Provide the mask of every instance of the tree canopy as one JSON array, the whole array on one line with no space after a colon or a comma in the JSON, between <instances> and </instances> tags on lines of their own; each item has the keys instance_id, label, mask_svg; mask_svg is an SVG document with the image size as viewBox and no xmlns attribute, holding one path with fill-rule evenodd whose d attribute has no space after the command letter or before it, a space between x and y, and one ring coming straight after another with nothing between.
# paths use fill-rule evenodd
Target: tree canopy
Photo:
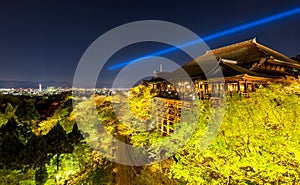
<instances>
[{"instance_id":1,"label":"tree canopy","mask_svg":"<svg viewBox=\"0 0 300 185\"><path fill-rule=\"evenodd\" d=\"M208 148L203 151L199 146L203 138L203 134L206 130L211 109L209 101L199 101L200 111L198 119L185 120L179 124L184 129L177 134L176 141L184 140L184 132L194 133L187 143L180 149L173 143L163 143L165 147L178 150L174 155L163 161L139 167L122 165L110 161L90 145L91 141L102 141L98 143L105 144L106 150L112 150L113 140L105 138L101 133L105 131L114 136L117 140L136 146L151 145L163 141L167 136L163 136L158 130L138 131L131 126L141 121L149 120L153 121L150 109L151 103L151 91L145 87L137 87L128 95L118 93L115 97L94 95L86 99L81 99L72 106L73 97L68 93L53 96L46 99L39 97L28 97L4 95L0 95L0 184L145 184L296 184L300 182L300 150L299 146L300 134L300 85L297 81L291 84L275 84L268 87L261 87L248 98L234 96L227 99L225 116L217 136ZM95 111L95 115L86 117L85 113ZM197 128L193 129L191 122L196 120ZM129 110L133 113L129 116L123 110ZM129 99L128 104L122 103L125 98ZM102 121L102 128L95 120ZM75 121L80 119L80 125ZM116 110L121 112L116 114Z\"/></svg>"}]
</instances>

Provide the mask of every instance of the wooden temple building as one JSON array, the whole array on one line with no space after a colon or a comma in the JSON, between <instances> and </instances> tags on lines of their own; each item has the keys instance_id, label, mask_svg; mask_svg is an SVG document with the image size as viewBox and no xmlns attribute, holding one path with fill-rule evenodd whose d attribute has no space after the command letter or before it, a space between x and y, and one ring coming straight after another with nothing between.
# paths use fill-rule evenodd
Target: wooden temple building
<instances>
[{"instance_id":1,"label":"wooden temple building","mask_svg":"<svg viewBox=\"0 0 300 185\"><path fill-rule=\"evenodd\" d=\"M173 72L167 73L161 72L157 72L151 80L144 82L148 85L152 86L152 91L154 96L179 99L176 89L180 89L186 97L193 97L196 90L198 96L202 99L218 96L220 91L225 92L228 96L235 92L247 97L252 92L256 90L260 85L266 86L272 83L281 83L287 80L297 79L300 74L300 62L295 58L290 58L278 52L258 43L255 39L250 40L212 50L184 65L179 69ZM207 73L203 72L198 63L209 66L209 77L221 72L224 75L220 78L217 74L214 78L206 79ZM177 72L183 69L192 80L188 80L178 77ZM168 76L167 80L164 76ZM212 60L217 61L213 63ZM168 80L171 79L172 83Z\"/></svg>"}]
</instances>

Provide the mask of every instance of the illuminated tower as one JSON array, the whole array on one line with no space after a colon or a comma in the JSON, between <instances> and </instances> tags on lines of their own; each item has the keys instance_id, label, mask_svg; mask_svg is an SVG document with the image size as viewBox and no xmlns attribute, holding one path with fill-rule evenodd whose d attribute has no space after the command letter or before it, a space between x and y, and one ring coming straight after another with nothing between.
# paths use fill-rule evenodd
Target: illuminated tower
<instances>
[{"instance_id":1,"label":"illuminated tower","mask_svg":"<svg viewBox=\"0 0 300 185\"><path fill-rule=\"evenodd\" d=\"M42 92L42 85L43 84L39 83L39 92Z\"/></svg>"}]
</instances>

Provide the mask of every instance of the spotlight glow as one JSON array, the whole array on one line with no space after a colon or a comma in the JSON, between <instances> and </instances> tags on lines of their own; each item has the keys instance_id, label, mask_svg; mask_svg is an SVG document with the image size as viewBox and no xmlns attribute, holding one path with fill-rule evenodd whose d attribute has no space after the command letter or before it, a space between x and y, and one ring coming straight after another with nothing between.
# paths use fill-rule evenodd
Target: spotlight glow
<instances>
[{"instance_id":1,"label":"spotlight glow","mask_svg":"<svg viewBox=\"0 0 300 185\"><path fill-rule=\"evenodd\" d=\"M300 13L300 7L297 7L297 8L287 11L274 15L254 21L247 23L228 29L203 37L202 36L202 40L196 40L188 42L187 42L176 47L169 48L151 53L145 56L140 57L132 60L130 60L108 67L109 70L112 70L120 68L127 65L131 63L134 63L142 60L147 59L153 56L157 56L172 52L176 50L181 48L188 47L197 43L208 41L215 39L235 33L242 31L262 25L268 23L292 16Z\"/></svg>"}]
</instances>

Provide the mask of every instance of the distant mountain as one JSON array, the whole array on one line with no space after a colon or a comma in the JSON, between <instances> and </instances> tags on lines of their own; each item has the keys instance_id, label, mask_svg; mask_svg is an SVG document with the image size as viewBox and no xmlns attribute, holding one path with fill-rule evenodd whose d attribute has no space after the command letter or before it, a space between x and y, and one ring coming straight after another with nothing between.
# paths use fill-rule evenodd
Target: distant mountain
<instances>
[{"instance_id":1,"label":"distant mountain","mask_svg":"<svg viewBox=\"0 0 300 185\"><path fill-rule=\"evenodd\" d=\"M65 88L68 87L72 87L72 84L68 82L60 81L42 81L38 82L30 81L10 81L0 80L0 88L33 88L37 89L39 87L39 83L41 83L43 88L50 87L61 87Z\"/></svg>"}]
</instances>

